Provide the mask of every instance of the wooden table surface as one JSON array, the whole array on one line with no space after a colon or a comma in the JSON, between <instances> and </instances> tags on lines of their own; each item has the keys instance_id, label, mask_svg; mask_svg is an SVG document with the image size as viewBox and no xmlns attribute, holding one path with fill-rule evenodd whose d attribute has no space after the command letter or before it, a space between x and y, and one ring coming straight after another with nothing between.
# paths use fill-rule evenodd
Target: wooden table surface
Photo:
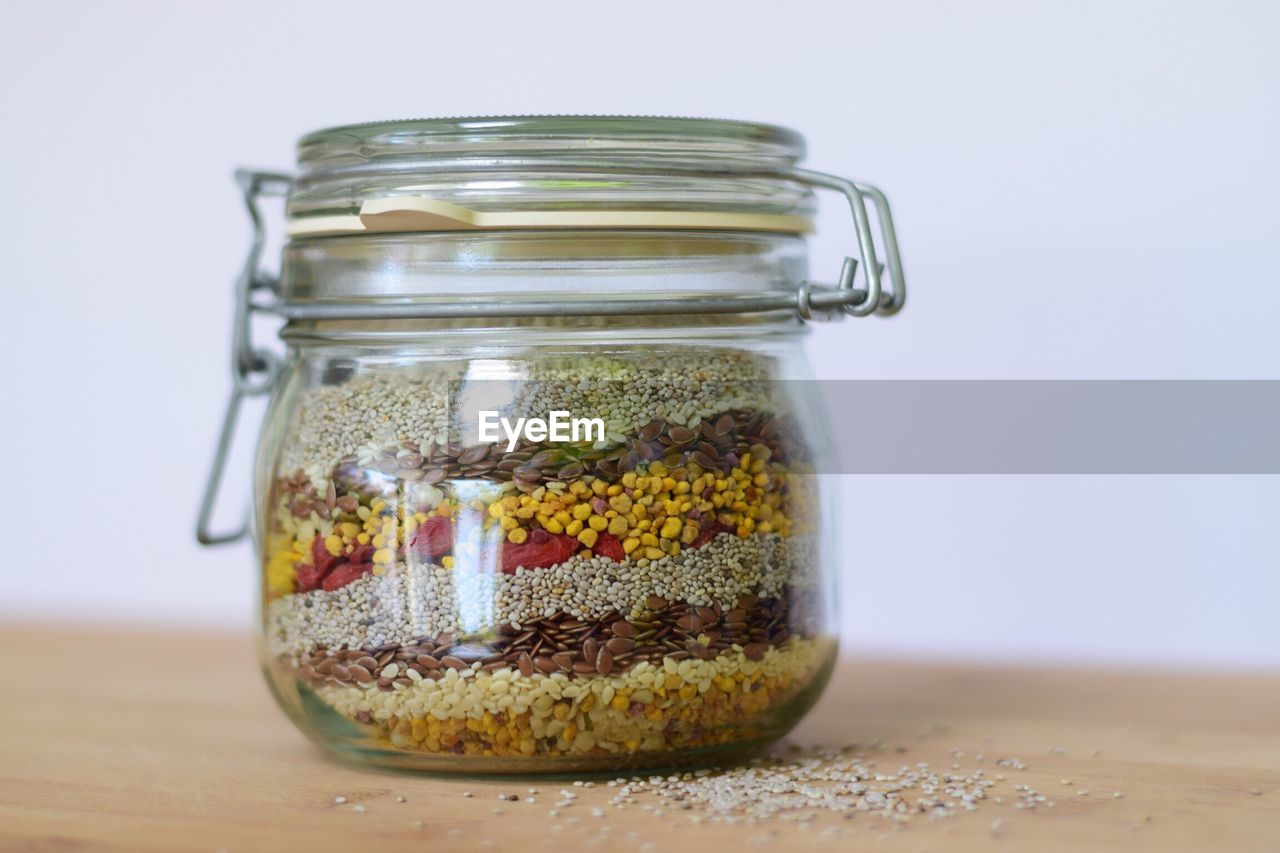
<instances>
[{"instance_id":1,"label":"wooden table surface","mask_svg":"<svg viewBox=\"0 0 1280 853\"><path fill-rule=\"evenodd\" d=\"M1280 850L1280 676L1015 669L852 661L842 664L823 701L794 735L799 742L859 745L888 772L923 760L944 771L954 763L1007 776L991 793L1006 795L944 821L917 817L903 823L863 813L850 820L826 814L807 827L791 822L752 826L691 822L684 812L656 819L639 807L590 816L612 793L603 783L581 789L572 817L548 815L562 782L458 780L368 771L327 761L276 710L257 671L250 641L243 637L9 627L0 630L0 849L245 850L593 850L609 851L851 849L921 851ZM1054 809L1016 810L1014 783L1028 784L1052 796ZM498 790L525 792L532 784L544 793L536 804L508 803L494 816ZM995 767L997 758L1020 758L1024 770Z\"/></svg>"}]
</instances>

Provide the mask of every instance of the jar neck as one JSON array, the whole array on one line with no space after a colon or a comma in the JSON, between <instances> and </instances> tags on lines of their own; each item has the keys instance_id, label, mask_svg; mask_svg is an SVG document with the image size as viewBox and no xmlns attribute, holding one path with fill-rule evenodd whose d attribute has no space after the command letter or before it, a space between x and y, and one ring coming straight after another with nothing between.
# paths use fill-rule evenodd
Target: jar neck
<instances>
[{"instance_id":1,"label":"jar neck","mask_svg":"<svg viewBox=\"0 0 1280 853\"><path fill-rule=\"evenodd\" d=\"M285 305L325 305L334 315L324 320L293 321L285 328L285 338L298 341L317 336L402 335L446 330L452 333L524 328L549 333L594 330L651 330L740 334L742 330L793 332L799 327L793 312L735 313L729 309L736 297L793 293L808 272L804 238L779 234L738 232L558 231L554 232L462 232L368 235L294 240L284 250L281 293ZM375 321L341 318L341 305L405 305L462 302L504 312L502 317L414 320L383 317ZM652 314L614 311L620 300L663 302L667 310ZM571 306L571 311L522 316L521 305L549 302Z\"/></svg>"}]
</instances>

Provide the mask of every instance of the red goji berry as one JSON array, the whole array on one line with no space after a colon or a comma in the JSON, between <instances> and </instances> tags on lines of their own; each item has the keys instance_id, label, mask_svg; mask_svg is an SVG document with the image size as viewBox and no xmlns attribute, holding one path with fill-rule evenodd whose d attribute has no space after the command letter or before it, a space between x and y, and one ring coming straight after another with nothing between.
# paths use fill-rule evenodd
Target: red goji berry
<instances>
[{"instance_id":1,"label":"red goji berry","mask_svg":"<svg viewBox=\"0 0 1280 853\"><path fill-rule=\"evenodd\" d=\"M330 554L324 543L323 537L317 534L313 539L310 550L312 558L312 565L301 565L297 567L296 584L298 592L308 592L320 588L324 579L334 568L346 558Z\"/></svg>"},{"instance_id":2,"label":"red goji berry","mask_svg":"<svg viewBox=\"0 0 1280 853\"><path fill-rule=\"evenodd\" d=\"M705 545L715 538L719 533L728 531L730 528L722 524L713 521L701 530L699 534L688 547L693 548L699 548Z\"/></svg>"},{"instance_id":3,"label":"red goji berry","mask_svg":"<svg viewBox=\"0 0 1280 853\"><path fill-rule=\"evenodd\" d=\"M600 533L592 550L595 555L601 556L616 562L625 561L626 555L620 540L615 536L606 532Z\"/></svg>"},{"instance_id":4,"label":"red goji berry","mask_svg":"<svg viewBox=\"0 0 1280 853\"><path fill-rule=\"evenodd\" d=\"M301 593L309 592L319 589L324 577L324 572L320 571L318 567L306 564L297 566L297 572L295 580L297 591Z\"/></svg>"},{"instance_id":5,"label":"red goji berry","mask_svg":"<svg viewBox=\"0 0 1280 853\"><path fill-rule=\"evenodd\" d=\"M324 579L321 587L326 591L332 592L369 574L373 569L373 563L345 563L332 570Z\"/></svg>"},{"instance_id":6,"label":"red goji berry","mask_svg":"<svg viewBox=\"0 0 1280 853\"><path fill-rule=\"evenodd\" d=\"M344 561L345 557L332 555L328 550L321 535L317 534L311 544L311 552L313 563L322 576L327 573L336 565Z\"/></svg>"},{"instance_id":7,"label":"red goji berry","mask_svg":"<svg viewBox=\"0 0 1280 853\"><path fill-rule=\"evenodd\" d=\"M432 561L444 556L452 550L454 542L454 534L451 520L443 516L434 516L429 518L419 526L412 542L412 547L421 559L425 561Z\"/></svg>"},{"instance_id":8,"label":"red goji berry","mask_svg":"<svg viewBox=\"0 0 1280 853\"><path fill-rule=\"evenodd\" d=\"M541 532L544 536L531 536L526 542L518 544L507 542L502 545L501 556L501 572L512 575L517 568L538 569L545 568L563 562L571 557L578 549L578 541L571 536L550 534L545 531L534 531L535 534Z\"/></svg>"}]
</instances>

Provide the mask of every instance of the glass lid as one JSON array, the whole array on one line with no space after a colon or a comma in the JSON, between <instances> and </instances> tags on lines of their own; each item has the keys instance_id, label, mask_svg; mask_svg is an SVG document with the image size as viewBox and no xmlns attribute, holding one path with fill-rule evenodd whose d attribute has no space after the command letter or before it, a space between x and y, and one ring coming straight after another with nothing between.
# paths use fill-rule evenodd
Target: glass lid
<instances>
[{"instance_id":1,"label":"glass lid","mask_svg":"<svg viewBox=\"0 0 1280 853\"><path fill-rule=\"evenodd\" d=\"M794 163L805 154L804 141L799 133L777 125L703 118L618 116L509 116L392 120L342 126L315 131L303 137L298 144L300 165L309 168L364 162L375 157L414 156L454 154L477 155L487 151L511 154L522 150L530 154L562 151L569 157L608 152L661 157L702 155L722 158L737 156L752 160L773 159L781 163Z\"/></svg>"},{"instance_id":2,"label":"glass lid","mask_svg":"<svg viewBox=\"0 0 1280 853\"><path fill-rule=\"evenodd\" d=\"M813 207L810 189L787 175L805 153L803 137L789 129L767 124L696 118L593 116L532 116L430 119L381 122L337 127L308 134L298 143L298 170L288 202L291 237L383 232L557 228L631 228L749 230L800 233L810 231Z\"/></svg>"}]
</instances>

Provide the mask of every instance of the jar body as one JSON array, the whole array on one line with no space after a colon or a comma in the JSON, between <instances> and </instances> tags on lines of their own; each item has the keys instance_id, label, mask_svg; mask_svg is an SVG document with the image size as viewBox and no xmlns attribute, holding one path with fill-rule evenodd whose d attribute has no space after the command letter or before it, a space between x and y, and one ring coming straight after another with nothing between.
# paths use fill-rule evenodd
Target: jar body
<instances>
[{"instance_id":1,"label":"jar body","mask_svg":"<svg viewBox=\"0 0 1280 853\"><path fill-rule=\"evenodd\" d=\"M906 293L887 201L875 187L799 168L804 140L784 127L700 119L588 116L507 116L372 123L320 130L300 140L298 175L238 171L255 234L237 288L230 399L195 532L203 544L234 541L246 530L214 531L210 523L241 399L273 394L257 455L254 526L261 569L260 659L273 695L304 732L335 755L390 768L481 773L609 772L730 762L783 736L819 697L835 659L835 579L829 426L798 342L807 318L897 312ZM859 244L833 288L810 283L805 245L815 188L835 190L848 201ZM266 239L258 199L285 195L289 238L279 280L259 269ZM285 318L286 359L253 344L251 317L264 310ZM883 292L866 201L874 207L894 291Z\"/></svg>"},{"instance_id":2,"label":"jar body","mask_svg":"<svg viewBox=\"0 0 1280 853\"><path fill-rule=\"evenodd\" d=\"M261 441L258 515L263 576L262 662L276 696L293 719L324 747L382 765L473 772L589 771L713 761L756 748L784 734L818 697L834 659L832 571L821 518L828 504L813 457L826 426L814 418L800 347L793 336L764 340L730 335L702 342L684 332L634 329L587 347L529 329L459 348L438 334L377 345L311 344L295 349ZM478 443L480 413L497 411L510 422L560 411L605 422L605 434L561 442L521 439Z\"/></svg>"},{"instance_id":3,"label":"jar body","mask_svg":"<svg viewBox=\"0 0 1280 853\"><path fill-rule=\"evenodd\" d=\"M515 309L505 320L316 322L285 327L291 350L269 411L258 454L256 524L262 572L261 661L281 707L321 746L344 757L389 767L475 773L612 771L730 761L783 735L818 698L835 658L834 569L829 534L833 504L822 480L829 431L806 366L795 316L610 316L608 293L733 295L793 286L805 270L802 240L741 235L512 235L346 238L293 243L286 252L285 281L295 301L341 299L362 277L377 276L381 292L475 292ZM519 318L518 305L529 293L600 302L599 316Z\"/></svg>"}]
</instances>

